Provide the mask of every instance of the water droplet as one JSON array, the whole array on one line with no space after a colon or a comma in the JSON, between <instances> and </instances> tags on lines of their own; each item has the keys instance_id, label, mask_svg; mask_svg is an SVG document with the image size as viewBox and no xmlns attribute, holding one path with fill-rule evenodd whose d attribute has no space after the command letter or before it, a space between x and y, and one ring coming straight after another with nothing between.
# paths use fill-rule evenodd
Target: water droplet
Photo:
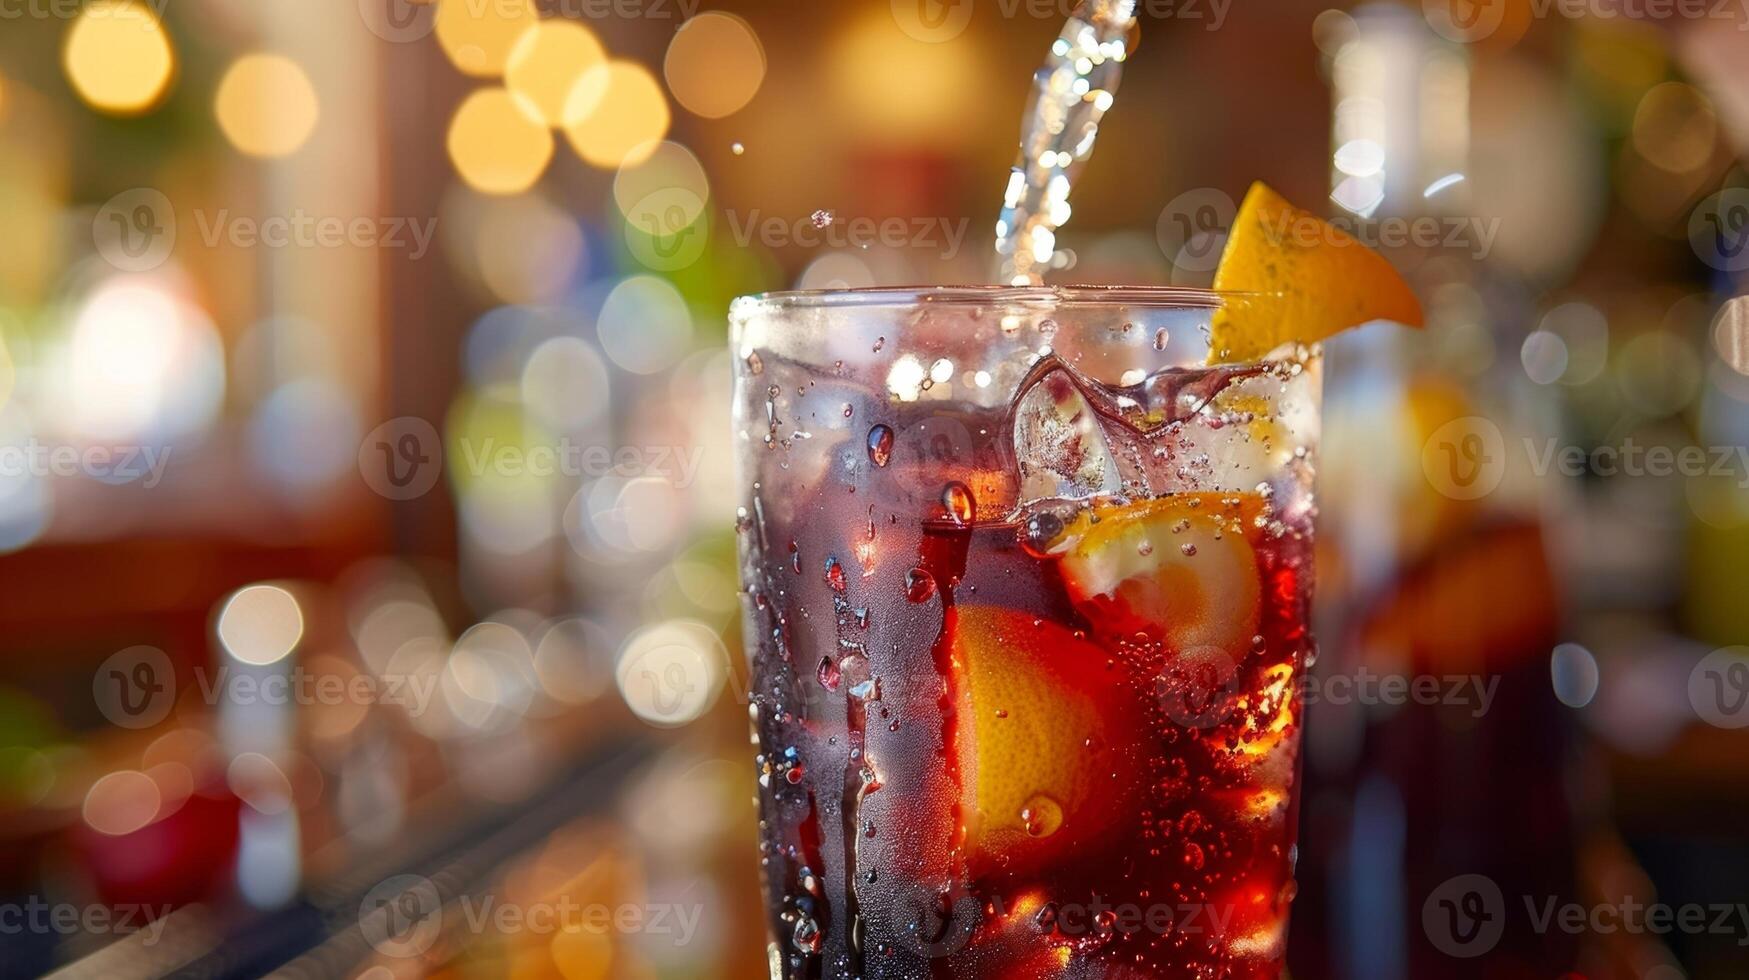
<instances>
[{"instance_id":1,"label":"water droplet","mask_svg":"<svg viewBox=\"0 0 1749 980\"><path fill-rule=\"evenodd\" d=\"M734 155L739 156L745 153L745 145L737 140L736 142L731 143L731 151Z\"/></svg>"},{"instance_id":2,"label":"water droplet","mask_svg":"<svg viewBox=\"0 0 1749 980\"><path fill-rule=\"evenodd\" d=\"M820 951L822 940L820 928L814 919L808 915L804 913L798 915L792 934L792 939L797 949L805 953L812 954Z\"/></svg>"},{"instance_id":3,"label":"water droplet","mask_svg":"<svg viewBox=\"0 0 1749 980\"><path fill-rule=\"evenodd\" d=\"M1036 838L1049 837L1061 828L1063 821L1063 812L1059 803L1048 795L1038 794L1027 800L1020 813L1022 824L1028 835Z\"/></svg>"},{"instance_id":4,"label":"water droplet","mask_svg":"<svg viewBox=\"0 0 1749 980\"><path fill-rule=\"evenodd\" d=\"M950 518L957 524L964 526L972 523L976 516L976 504L972 493L964 483L952 480L943 490L942 501Z\"/></svg>"},{"instance_id":5,"label":"water droplet","mask_svg":"<svg viewBox=\"0 0 1749 980\"><path fill-rule=\"evenodd\" d=\"M876 424L868 431L867 450L869 459L878 467L885 467L890 461L893 443L893 430L885 424Z\"/></svg>"},{"instance_id":6,"label":"water droplet","mask_svg":"<svg viewBox=\"0 0 1749 980\"><path fill-rule=\"evenodd\" d=\"M1165 350L1168 342L1169 335L1167 329L1163 327L1157 330L1153 339L1153 346L1155 350Z\"/></svg>"},{"instance_id":7,"label":"water droplet","mask_svg":"<svg viewBox=\"0 0 1749 980\"><path fill-rule=\"evenodd\" d=\"M751 352L745 357L745 362L751 374L756 376L762 374L763 370L763 363L761 358L757 352Z\"/></svg>"},{"instance_id":8,"label":"water droplet","mask_svg":"<svg viewBox=\"0 0 1749 980\"><path fill-rule=\"evenodd\" d=\"M1197 555L1197 550L1196 545L1186 541L1180 548L1181 553L1188 557Z\"/></svg>"},{"instance_id":9,"label":"water droplet","mask_svg":"<svg viewBox=\"0 0 1749 980\"><path fill-rule=\"evenodd\" d=\"M818 209L811 214L810 219L814 227L823 229L832 224L835 219L834 211L826 209Z\"/></svg>"},{"instance_id":10,"label":"water droplet","mask_svg":"<svg viewBox=\"0 0 1749 980\"><path fill-rule=\"evenodd\" d=\"M854 413L854 406L849 403L845 403L842 410L843 417L847 419L852 417Z\"/></svg>"},{"instance_id":11,"label":"water droplet","mask_svg":"<svg viewBox=\"0 0 1749 980\"><path fill-rule=\"evenodd\" d=\"M842 566L835 557L828 557L825 562L825 579L834 592L841 595L846 593L847 587L846 577Z\"/></svg>"},{"instance_id":12,"label":"water droplet","mask_svg":"<svg viewBox=\"0 0 1749 980\"><path fill-rule=\"evenodd\" d=\"M817 674L819 682L827 691L836 692L840 685L842 675L839 666L830 659L823 657L818 665Z\"/></svg>"},{"instance_id":13,"label":"water droplet","mask_svg":"<svg viewBox=\"0 0 1749 980\"><path fill-rule=\"evenodd\" d=\"M1205 854L1203 848L1198 843L1186 841L1184 848L1184 863L1193 870L1201 870L1205 863Z\"/></svg>"},{"instance_id":14,"label":"water droplet","mask_svg":"<svg viewBox=\"0 0 1749 980\"><path fill-rule=\"evenodd\" d=\"M1020 541L1021 547L1034 557L1042 559L1051 556L1051 546L1063 533L1065 525L1061 517L1048 511L1032 514L1021 528Z\"/></svg>"},{"instance_id":15,"label":"water droplet","mask_svg":"<svg viewBox=\"0 0 1749 980\"><path fill-rule=\"evenodd\" d=\"M884 336L879 336L876 340L872 348L872 352L879 353L884 347L886 340Z\"/></svg>"},{"instance_id":16,"label":"water droplet","mask_svg":"<svg viewBox=\"0 0 1749 980\"><path fill-rule=\"evenodd\" d=\"M1143 539L1137 546L1137 552L1139 556L1145 557L1150 556L1153 552L1153 546L1151 540Z\"/></svg>"},{"instance_id":17,"label":"water droplet","mask_svg":"<svg viewBox=\"0 0 1749 980\"><path fill-rule=\"evenodd\" d=\"M1053 930L1056 924L1058 916L1058 908L1055 902L1048 902L1039 908L1034 917L1034 924L1040 931L1049 932Z\"/></svg>"},{"instance_id":18,"label":"water droplet","mask_svg":"<svg viewBox=\"0 0 1749 980\"><path fill-rule=\"evenodd\" d=\"M907 573L905 582L906 596L908 600L914 603L921 603L926 601L935 593L936 585L934 578L929 572L921 568L913 568Z\"/></svg>"}]
</instances>

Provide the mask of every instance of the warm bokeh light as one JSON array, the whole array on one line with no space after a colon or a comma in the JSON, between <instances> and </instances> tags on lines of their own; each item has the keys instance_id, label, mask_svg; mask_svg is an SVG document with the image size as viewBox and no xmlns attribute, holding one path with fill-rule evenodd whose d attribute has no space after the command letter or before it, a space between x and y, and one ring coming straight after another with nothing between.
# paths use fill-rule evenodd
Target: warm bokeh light
<instances>
[{"instance_id":1,"label":"warm bokeh light","mask_svg":"<svg viewBox=\"0 0 1749 980\"><path fill-rule=\"evenodd\" d=\"M481 77L494 77L503 74L511 52L525 31L539 20L538 12L532 0L492 0L486 3L475 0L439 0L434 25L439 43L453 64L463 73Z\"/></svg>"},{"instance_id":2,"label":"warm bokeh light","mask_svg":"<svg viewBox=\"0 0 1749 980\"><path fill-rule=\"evenodd\" d=\"M508 303L530 303L556 300L569 284L586 251L584 236L575 218L562 208L538 194L529 194L495 201L480 214L471 249L480 278L496 297Z\"/></svg>"},{"instance_id":3,"label":"warm bokeh light","mask_svg":"<svg viewBox=\"0 0 1749 980\"><path fill-rule=\"evenodd\" d=\"M668 130L672 117L660 85L648 70L634 62L615 60L587 71L570 93L564 113L564 129L574 149L585 162L605 170L640 162L650 155Z\"/></svg>"},{"instance_id":4,"label":"warm bokeh light","mask_svg":"<svg viewBox=\"0 0 1749 980\"><path fill-rule=\"evenodd\" d=\"M505 73L505 85L512 93L529 101L545 124L556 127L562 124L568 98L583 76L606 60L605 50L591 31L576 22L561 20L544 20L523 32L508 57Z\"/></svg>"},{"instance_id":5,"label":"warm bokeh light","mask_svg":"<svg viewBox=\"0 0 1749 980\"><path fill-rule=\"evenodd\" d=\"M275 663L290 654L302 637L304 629L303 614L296 599L286 590L277 586L261 584L245 587L232 595L223 606L217 621L217 634L225 649L232 657L247 664L260 665Z\"/></svg>"},{"instance_id":6,"label":"warm bokeh light","mask_svg":"<svg viewBox=\"0 0 1749 980\"><path fill-rule=\"evenodd\" d=\"M1702 167L1713 156L1718 136L1718 121L1710 102L1697 88L1678 82L1665 82L1650 89L1640 101L1635 112L1632 133L1633 145L1640 155L1663 170L1673 173L1686 173Z\"/></svg>"},{"instance_id":7,"label":"warm bokeh light","mask_svg":"<svg viewBox=\"0 0 1749 980\"><path fill-rule=\"evenodd\" d=\"M664 63L664 74L677 102L693 113L709 118L719 118L735 113L746 105L758 91L766 74L766 60L762 45L753 29L739 17L723 12L705 12L685 22L670 42Z\"/></svg>"},{"instance_id":8,"label":"warm bokeh light","mask_svg":"<svg viewBox=\"0 0 1749 980\"><path fill-rule=\"evenodd\" d=\"M460 177L477 190L493 194L516 194L528 189L542 174L552 157L554 140L550 132L529 106L501 87L476 91L459 106L450 124L447 142L449 154Z\"/></svg>"},{"instance_id":9,"label":"warm bokeh light","mask_svg":"<svg viewBox=\"0 0 1749 980\"><path fill-rule=\"evenodd\" d=\"M274 54L258 53L244 56L231 65L218 86L213 109L225 137L243 153L260 157L279 157L289 155L304 145L315 128L320 112L316 91L302 67L290 58Z\"/></svg>"},{"instance_id":10,"label":"warm bokeh light","mask_svg":"<svg viewBox=\"0 0 1749 980\"><path fill-rule=\"evenodd\" d=\"M623 166L614 177L613 194L618 209L627 220L646 231L645 212L653 208L679 208L672 219L663 218L659 223L664 231L671 231L692 223L703 209L711 193L708 178L696 155L678 143L665 141L658 144L640 161Z\"/></svg>"},{"instance_id":11,"label":"warm bokeh light","mask_svg":"<svg viewBox=\"0 0 1749 980\"><path fill-rule=\"evenodd\" d=\"M116 115L136 115L152 108L163 98L175 71L176 61L172 45L159 19L146 5L128 0L97 0L86 7L68 31L63 52L63 67L75 91L93 108Z\"/></svg>"},{"instance_id":12,"label":"warm bokeh light","mask_svg":"<svg viewBox=\"0 0 1749 980\"><path fill-rule=\"evenodd\" d=\"M616 285L605 300L597 320L598 335L603 349L610 360L623 369L638 374L651 374L671 366L685 349L692 333L691 319L685 301L676 288L665 279L655 276L641 275L627 278Z\"/></svg>"},{"instance_id":13,"label":"warm bokeh light","mask_svg":"<svg viewBox=\"0 0 1749 980\"><path fill-rule=\"evenodd\" d=\"M208 317L157 280L149 277L116 277L97 286L76 313L65 352L66 384L60 394L65 403L58 415L71 429L87 437L117 439L147 436L168 437L203 430L217 413L224 391L224 357L221 341Z\"/></svg>"},{"instance_id":14,"label":"warm bokeh light","mask_svg":"<svg viewBox=\"0 0 1749 980\"><path fill-rule=\"evenodd\" d=\"M144 772L128 770L107 774L92 785L84 801L83 816L87 825L97 832L111 836L122 836L140 830L156 819L162 802L158 785Z\"/></svg>"},{"instance_id":15,"label":"warm bokeh light","mask_svg":"<svg viewBox=\"0 0 1749 980\"><path fill-rule=\"evenodd\" d=\"M888 7L866 7L857 22L835 40L827 58L829 95L869 138L888 137L946 139L957 145L976 135L955 96L985 89L980 52L967 34L940 44L920 44L898 28ZM880 85L868 85L869 78L881 78Z\"/></svg>"},{"instance_id":16,"label":"warm bokeh light","mask_svg":"<svg viewBox=\"0 0 1749 980\"><path fill-rule=\"evenodd\" d=\"M662 728L688 724L704 714L720 694L726 674L725 654L720 639L708 628L696 621L674 620L647 627L629 638L618 655L615 673L618 689L632 711L645 721Z\"/></svg>"}]
</instances>

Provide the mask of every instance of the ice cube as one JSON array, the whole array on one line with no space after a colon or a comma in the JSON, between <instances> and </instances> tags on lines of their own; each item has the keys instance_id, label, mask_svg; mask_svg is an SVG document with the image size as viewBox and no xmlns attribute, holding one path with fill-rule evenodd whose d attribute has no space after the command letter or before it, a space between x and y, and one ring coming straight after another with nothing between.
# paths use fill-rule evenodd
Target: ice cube
<instances>
[{"instance_id":1,"label":"ice cube","mask_svg":"<svg viewBox=\"0 0 1749 980\"><path fill-rule=\"evenodd\" d=\"M1085 499L1122 492L1120 471L1096 411L1066 370L1058 368L1043 376L1029 388L1016 407L1013 431L1015 454L1019 464L1022 504L1045 499Z\"/></svg>"}]
</instances>

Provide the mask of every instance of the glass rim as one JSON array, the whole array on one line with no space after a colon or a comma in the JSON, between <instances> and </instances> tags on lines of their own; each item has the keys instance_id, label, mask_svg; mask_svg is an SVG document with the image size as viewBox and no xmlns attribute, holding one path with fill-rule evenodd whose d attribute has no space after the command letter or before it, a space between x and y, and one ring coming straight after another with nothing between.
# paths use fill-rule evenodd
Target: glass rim
<instances>
[{"instance_id":1,"label":"glass rim","mask_svg":"<svg viewBox=\"0 0 1749 980\"><path fill-rule=\"evenodd\" d=\"M885 286L760 292L739 297L732 304L737 307L755 306L782 309L885 307L936 305L957 306L1012 306L1042 308L1089 305L1172 309L1212 309L1224 306L1226 297L1250 296L1258 293L1179 286L1115 286L1091 285L1040 286L958 285L950 286Z\"/></svg>"}]
</instances>

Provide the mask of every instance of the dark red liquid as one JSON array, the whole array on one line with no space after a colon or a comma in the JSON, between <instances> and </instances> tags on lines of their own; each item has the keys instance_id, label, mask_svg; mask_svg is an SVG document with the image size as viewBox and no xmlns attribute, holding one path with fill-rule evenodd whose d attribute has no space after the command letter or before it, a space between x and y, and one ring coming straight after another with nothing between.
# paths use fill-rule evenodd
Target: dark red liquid
<instances>
[{"instance_id":1,"label":"dark red liquid","mask_svg":"<svg viewBox=\"0 0 1749 980\"><path fill-rule=\"evenodd\" d=\"M1074 526L1112 539L1101 546L1050 554L1035 526L997 521L956 521L952 493L925 518L907 518L841 487L828 506L797 506L795 519L742 530L755 650L752 693L761 752L762 853L774 938L771 955L785 977L1275 977L1281 968L1292 879L1300 681L1312 644L1306 630L1308 535L1272 522L1262 498L1195 494L1097 510L1101 520ZM1123 548L1117 577L1132 583L1107 593L1087 584Z\"/></svg>"}]
</instances>

